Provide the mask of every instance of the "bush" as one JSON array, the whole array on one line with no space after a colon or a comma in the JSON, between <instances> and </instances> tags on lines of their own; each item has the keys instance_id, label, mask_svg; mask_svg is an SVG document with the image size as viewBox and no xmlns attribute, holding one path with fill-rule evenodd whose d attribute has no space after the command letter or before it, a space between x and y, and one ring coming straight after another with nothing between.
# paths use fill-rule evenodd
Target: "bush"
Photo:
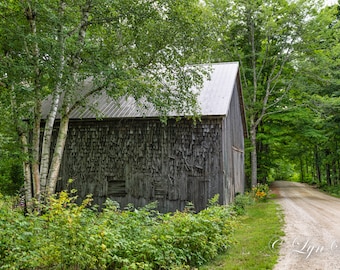
<instances>
[{"instance_id":1,"label":"bush","mask_svg":"<svg viewBox=\"0 0 340 270\"><path fill-rule=\"evenodd\" d=\"M325 185L320 186L320 189L326 192L331 195L336 197L340 197L340 185L328 186L327 184L323 184Z\"/></svg>"},{"instance_id":2,"label":"bush","mask_svg":"<svg viewBox=\"0 0 340 270\"><path fill-rule=\"evenodd\" d=\"M252 188L252 193L255 200L260 201L266 201L268 198L269 192L269 188L268 184L262 184L258 183L257 185Z\"/></svg>"},{"instance_id":3,"label":"bush","mask_svg":"<svg viewBox=\"0 0 340 270\"><path fill-rule=\"evenodd\" d=\"M15 163L11 160L10 159L8 160L2 161L0 156L0 189L3 194L10 195L17 195L24 183L24 179L21 164Z\"/></svg>"},{"instance_id":4,"label":"bush","mask_svg":"<svg viewBox=\"0 0 340 270\"><path fill-rule=\"evenodd\" d=\"M251 205L253 202L252 198L250 197L249 193L244 193L246 194L240 194L236 196L234 201L232 205L232 208L237 215L244 215L246 211L246 206Z\"/></svg>"},{"instance_id":5,"label":"bush","mask_svg":"<svg viewBox=\"0 0 340 270\"><path fill-rule=\"evenodd\" d=\"M22 209L13 206L11 199L7 197L0 197L0 269L168 269L189 269L194 266L199 266L215 257L218 253L224 251L233 243L232 236L236 222L231 208L216 204L216 197L208 208L196 214L189 212L179 212L162 214L155 210L156 205L152 204L140 209L131 208L122 212L115 202L108 200L102 212L98 212L96 208L90 208L91 198L87 198L81 205L75 204L76 196L72 193L62 192L55 196L48 198L46 205L39 205L40 212L33 211L24 216Z\"/></svg>"}]
</instances>

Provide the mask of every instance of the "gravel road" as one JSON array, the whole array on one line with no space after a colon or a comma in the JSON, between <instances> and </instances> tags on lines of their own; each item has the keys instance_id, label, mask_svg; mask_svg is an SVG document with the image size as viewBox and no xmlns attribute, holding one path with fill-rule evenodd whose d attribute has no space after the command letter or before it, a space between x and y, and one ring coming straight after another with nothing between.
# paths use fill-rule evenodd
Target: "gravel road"
<instances>
[{"instance_id":1,"label":"gravel road","mask_svg":"<svg viewBox=\"0 0 340 270\"><path fill-rule=\"evenodd\" d=\"M272 191L278 194L277 200L283 209L285 218L285 235L282 241L273 239L271 244L274 249L281 244L280 255L279 261L274 270L308 269L309 270L333 270L340 269L340 199L329 196L305 184L299 183L281 181L273 182Z\"/></svg>"}]
</instances>

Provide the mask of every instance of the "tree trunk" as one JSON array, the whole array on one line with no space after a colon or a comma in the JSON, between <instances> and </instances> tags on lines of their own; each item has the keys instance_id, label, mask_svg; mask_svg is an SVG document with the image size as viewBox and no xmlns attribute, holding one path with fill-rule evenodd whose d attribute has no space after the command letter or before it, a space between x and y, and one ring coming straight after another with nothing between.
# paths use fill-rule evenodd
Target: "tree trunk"
<instances>
[{"instance_id":1,"label":"tree trunk","mask_svg":"<svg viewBox=\"0 0 340 270\"><path fill-rule=\"evenodd\" d=\"M251 154L251 186L256 186L257 184L257 158L256 139L256 127L253 122L252 120L251 126L250 135L252 149Z\"/></svg>"},{"instance_id":2,"label":"tree trunk","mask_svg":"<svg viewBox=\"0 0 340 270\"><path fill-rule=\"evenodd\" d=\"M25 133L23 133L20 138L21 140L23 151L24 154L26 155L25 160L23 163L24 175L24 180L25 198L25 202L26 204L30 202L32 198L33 195L32 190L32 184L31 169L30 164L28 159L29 153L28 146L28 142L27 137Z\"/></svg>"},{"instance_id":3,"label":"tree trunk","mask_svg":"<svg viewBox=\"0 0 340 270\"><path fill-rule=\"evenodd\" d=\"M332 185L331 178L331 171L329 163L327 163L326 166L326 175L327 185L330 186Z\"/></svg>"},{"instance_id":4,"label":"tree trunk","mask_svg":"<svg viewBox=\"0 0 340 270\"><path fill-rule=\"evenodd\" d=\"M334 185L338 185L339 183L340 178L339 177L339 172L340 174L339 169L340 169L339 166L339 154L338 143L335 137L335 152L334 150L335 155L333 160L334 164L334 168L333 172L334 176Z\"/></svg>"},{"instance_id":5,"label":"tree trunk","mask_svg":"<svg viewBox=\"0 0 340 270\"><path fill-rule=\"evenodd\" d=\"M35 109L35 114L33 131L32 144L32 166L33 186L33 190L35 197L36 195L39 200L40 192L40 173L39 169L40 149L40 136L41 108L41 104L38 100Z\"/></svg>"},{"instance_id":6,"label":"tree trunk","mask_svg":"<svg viewBox=\"0 0 340 270\"><path fill-rule=\"evenodd\" d=\"M41 163L40 167L41 185L42 192L45 193L46 191L49 171L50 167L51 145L53 129L56 117L60 99L61 91L59 87L59 83L58 82L57 88L52 98L52 103L50 112L46 121L43 138L42 145Z\"/></svg>"},{"instance_id":7,"label":"tree trunk","mask_svg":"<svg viewBox=\"0 0 340 270\"><path fill-rule=\"evenodd\" d=\"M309 160L308 156L305 156L305 161L306 167L305 165L306 169L306 175L309 179Z\"/></svg>"},{"instance_id":8,"label":"tree trunk","mask_svg":"<svg viewBox=\"0 0 340 270\"><path fill-rule=\"evenodd\" d=\"M330 186L332 185L331 176L331 170L330 157L331 151L328 149L326 149L325 152L325 163L326 177L327 185Z\"/></svg>"},{"instance_id":9,"label":"tree trunk","mask_svg":"<svg viewBox=\"0 0 340 270\"><path fill-rule=\"evenodd\" d=\"M60 24L58 33L59 49L60 49L58 77L58 81L52 96L52 100L51 107L49 114L46 120L42 144L42 152L41 157L40 172L42 193L46 192L47 183L47 179L49 171L50 160L51 152L51 144L53 128L55 121L62 91L61 87L61 83L63 75L63 71L65 63L65 59L64 55L65 51L65 40L63 32L64 28L62 24ZM60 1L59 12L59 17L63 17L66 6L64 1Z\"/></svg>"},{"instance_id":10,"label":"tree trunk","mask_svg":"<svg viewBox=\"0 0 340 270\"><path fill-rule=\"evenodd\" d=\"M15 124L16 130L18 136L19 142L17 142L21 144L22 153L24 154L23 169L24 180L25 200L26 205L31 200L33 195L32 190L32 175L30 163L29 158L29 151L27 135L27 127L26 122L22 121L22 116L19 114L18 109L17 98L14 87L15 86L11 85L11 100L12 112L14 116L13 120Z\"/></svg>"},{"instance_id":11,"label":"tree trunk","mask_svg":"<svg viewBox=\"0 0 340 270\"><path fill-rule=\"evenodd\" d=\"M301 156L300 157L299 159L300 163L300 181L303 182L304 182L305 178L304 173L303 160Z\"/></svg>"},{"instance_id":12,"label":"tree trunk","mask_svg":"<svg viewBox=\"0 0 340 270\"><path fill-rule=\"evenodd\" d=\"M48 192L49 194L53 194L55 192L56 186L58 179L59 171L63 154L65 144L68 131L69 117L69 115L67 115L62 117L60 124L57 141L56 144L50 168L48 179Z\"/></svg>"},{"instance_id":13,"label":"tree trunk","mask_svg":"<svg viewBox=\"0 0 340 270\"><path fill-rule=\"evenodd\" d=\"M315 158L315 162L316 176L319 184L321 184L321 171L319 157L318 148L319 147L315 146L314 154Z\"/></svg>"},{"instance_id":14,"label":"tree trunk","mask_svg":"<svg viewBox=\"0 0 340 270\"><path fill-rule=\"evenodd\" d=\"M51 111L47 119L44 130L42 145L41 159L40 168L40 178L42 193L45 193L46 186L47 182L47 178L49 167L50 157L51 141L54 123L56 115L59 102L59 95L56 93L53 97L52 106Z\"/></svg>"},{"instance_id":15,"label":"tree trunk","mask_svg":"<svg viewBox=\"0 0 340 270\"><path fill-rule=\"evenodd\" d=\"M251 59L252 64L253 80L253 94L252 99L253 105L256 104L257 100L257 83L256 60L255 37L255 26L253 21L250 15L247 19L248 27L250 30L251 53L252 58ZM252 148L251 155L251 186L256 186L257 184L257 154L256 133L257 125L255 122L254 116L253 114L250 118L250 123L251 121L250 128L251 144Z\"/></svg>"},{"instance_id":16,"label":"tree trunk","mask_svg":"<svg viewBox=\"0 0 340 270\"><path fill-rule=\"evenodd\" d=\"M69 115L71 108L70 109L71 101L71 91L66 90L63 102L62 116L59 128L56 144L49 170L47 166L48 162L47 158L50 156L50 151L51 137L53 129L53 126L61 92L59 91L60 83L57 87L51 112L49 116L47 129L46 132L46 146L43 152L44 164L45 164L43 173L44 179L44 184L46 183L48 193L52 195L55 191L58 179L64 148L68 131ZM89 13L92 6L92 0L87 0L82 11L82 15L79 26L78 38L77 42L79 50L72 56L72 62L74 70L74 74L73 75L76 89L79 86L76 72L79 68L81 61L80 54L84 45L87 27L88 27ZM59 81L62 81L62 73L65 62L63 56L65 49L64 39L62 35L62 26L61 26L59 39L61 52L59 76ZM65 2L61 0L59 10L60 14L64 14ZM48 176L46 180L45 179L47 171L48 171Z\"/></svg>"},{"instance_id":17,"label":"tree trunk","mask_svg":"<svg viewBox=\"0 0 340 270\"><path fill-rule=\"evenodd\" d=\"M332 161L332 181L333 185L336 185L337 181L337 173L336 162L334 158Z\"/></svg>"},{"instance_id":18,"label":"tree trunk","mask_svg":"<svg viewBox=\"0 0 340 270\"><path fill-rule=\"evenodd\" d=\"M38 44L36 40L37 29L36 22L36 11L34 10L30 1L28 1L26 10L25 9L26 17L30 26L31 33L35 38L33 42L31 54L35 62L34 65L34 71L35 75L33 79L34 83L34 89L35 99L33 127L32 144L32 165L33 187L33 191L35 196L39 199L40 195L40 170L39 166L40 158L40 135L41 115L42 111L41 104L41 96L40 91L41 85L40 81L41 73L39 66L40 56L40 52Z\"/></svg>"}]
</instances>

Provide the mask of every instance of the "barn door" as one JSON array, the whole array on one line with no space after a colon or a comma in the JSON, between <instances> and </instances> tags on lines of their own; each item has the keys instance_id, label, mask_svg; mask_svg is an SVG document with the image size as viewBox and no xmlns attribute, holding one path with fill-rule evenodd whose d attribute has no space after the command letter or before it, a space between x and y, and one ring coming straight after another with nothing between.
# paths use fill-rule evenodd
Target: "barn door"
<instances>
[{"instance_id":1,"label":"barn door","mask_svg":"<svg viewBox=\"0 0 340 270\"><path fill-rule=\"evenodd\" d=\"M193 176L189 176L188 178L187 187L188 197L188 201L193 203L195 208L195 210L199 211L204 209L206 206L208 202L208 195L209 181L208 181L203 177Z\"/></svg>"},{"instance_id":2,"label":"barn door","mask_svg":"<svg viewBox=\"0 0 340 270\"><path fill-rule=\"evenodd\" d=\"M243 164L244 157L243 156L244 154L242 150L234 146L232 147L233 151L233 169L234 195L236 195L238 193L243 193L244 189L243 173L244 169Z\"/></svg>"}]
</instances>

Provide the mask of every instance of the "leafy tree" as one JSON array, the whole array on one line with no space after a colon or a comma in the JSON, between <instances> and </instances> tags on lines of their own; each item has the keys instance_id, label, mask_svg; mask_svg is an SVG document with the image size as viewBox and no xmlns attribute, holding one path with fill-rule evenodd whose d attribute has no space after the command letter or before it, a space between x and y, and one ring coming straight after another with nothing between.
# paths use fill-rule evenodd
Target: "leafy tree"
<instances>
[{"instance_id":1,"label":"leafy tree","mask_svg":"<svg viewBox=\"0 0 340 270\"><path fill-rule=\"evenodd\" d=\"M316 1L301 0L297 1L289 1L253 0L249 1L241 0L226 3L222 1L215 0L209 2L221 19L220 23L221 27L220 44L214 57L219 60L239 61L241 65L241 73L250 132L251 154L251 182L252 186L256 185L258 178L258 156L263 149L267 155L268 149L261 141L258 133L267 129L261 127L269 120L271 115L284 112L286 108L287 94L292 88L296 73L296 62L301 60L302 52L308 45L303 37L307 26L316 15L318 10Z\"/></svg>"},{"instance_id":2,"label":"leafy tree","mask_svg":"<svg viewBox=\"0 0 340 270\"><path fill-rule=\"evenodd\" d=\"M314 159L314 174L309 178L316 178L316 182L322 183L322 179L326 179L328 185L338 183L340 178L339 154L339 148L338 144L339 136L339 112L340 66L339 61L340 53L339 38L340 34L339 13L339 4L321 9L315 19L310 21L305 33L302 38L310 45L302 52L303 61L299 61L297 67L300 75L298 79L300 82L297 86L305 96L304 104L311 109L311 113L307 116L314 121L313 130L310 134L311 140L307 140L309 151ZM314 137L314 134L319 134L323 137Z\"/></svg>"},{"instance_id":3,"label":"leafy tree","mask_svg":"<svg viewBox=\"0 0 340 270\"><path fill-rule=\"evenodd\" d=\"M338 61L339 57L339 28L337 18L338 11L336 6L322 8L316 16L310 19L301 38L307 45L302 47L298 52L298 57L294 64L295 78L292 82L292 89L282 101L281 105L287 109L279 114L270 114L262 124L261 131L259 138L261 144L267 144L268 149L264 165L268 165L267 159L274 163L271 168L275 178L280 177L282 171L290 164L289 168L290 174L285 178L294 178L302 181L320 184L326 183L330 185L338 183L340 170L338 145L339 135L339 65ZM263 155L261 155L259 162L263 161ZM263 173L263 168L262 163L260 173Z\"/></svg>"},{"instance_id":4,"label":"leafy tree","mask_svg":"<svg viewBox=\"0 0 340 270\"><path fill-rule=\"evenodd\" d=\"M188 1L164 0L153 1L143 0L139 1L129 0L114 1L110 0L82 0L78 1L62 0L57 1L25 0L1 2L0 7L0 15L2 19L0 23L0 85L12 96L13 118L17 124L17 132L21 139L22 149L29 157L25 163L25 186L28 201L32 196L54 192L67 133L70 114L74 109L86 105L89 97L105 91L114 99L128 95L139 101L146 101L151 104L163 115L170 110L175 110L188 115L197 115L198 109L194 93L186 90L194 85L200 85L205 71L196 65L187 65L198 63L206 56L205 51L209 44L210 12L199 0ZM58 113L60 117L57 141L52 145L52 133ZM42 104L48 95L50 99L49 111L43 111ZM28 130L33 135L29 143L27 136ZM26 126L17 119L26 118Z\"/></svg>"},{"instance_id":5,"label":"leafy tree","mask_svg":"<svg viewBox=\"0 0 340 270\"><path fill-rule=\"evenodd\" d=\"M0 128L0 193L5 194L13 195L17 193L21 187L23 183L23 177L22 168L23 156L20 150L20 147L18 143L17 136L15 136L15 126L11 120L11 98L6 90L0 86L0 114L2 117Z\"/></svg>"}]
</instances>

